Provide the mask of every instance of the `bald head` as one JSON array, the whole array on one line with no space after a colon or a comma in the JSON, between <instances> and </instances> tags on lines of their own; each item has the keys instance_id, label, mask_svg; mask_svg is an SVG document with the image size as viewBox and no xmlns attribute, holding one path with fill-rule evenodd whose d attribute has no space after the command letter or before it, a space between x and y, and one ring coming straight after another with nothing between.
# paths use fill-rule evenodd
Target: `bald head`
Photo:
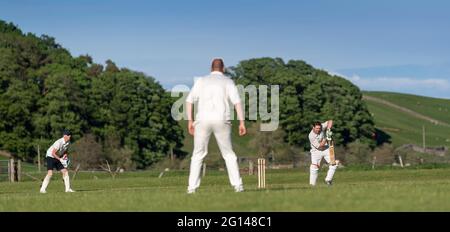
<instances>
[{"instance_id":1,"label":"bald head","mask_svg":"<svg viewBox=\"0 0 450 232\"><path fill-rule=\"evenodd\" d=\"M224 64L222 59L218 58L217 58L212 61L211 70L214 71L218 71L223 73L224 71Z\"/></svg>"}]
</instances>

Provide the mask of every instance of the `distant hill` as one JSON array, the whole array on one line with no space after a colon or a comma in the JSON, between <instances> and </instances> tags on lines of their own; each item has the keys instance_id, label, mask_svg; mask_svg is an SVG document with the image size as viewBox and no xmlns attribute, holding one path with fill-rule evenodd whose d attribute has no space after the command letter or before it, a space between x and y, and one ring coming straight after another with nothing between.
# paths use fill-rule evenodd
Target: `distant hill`
<instances>
[{"instance_id":1,"label":"distant hill","mask_svg":"<svg viewBox=\"0 0 450 232\"><path fill-rule=\"evenodd\" d=\"M425 138L426 146L445 146L450 147L450 100L434 98L405 94L386 92L363 92L364 100L367 104L370 112L374 118L376 127L391 136L392 143L396 146L404 144L414 144L422 146L422 137L423 125L425 128Z\"/></svg>"}]
</instances>

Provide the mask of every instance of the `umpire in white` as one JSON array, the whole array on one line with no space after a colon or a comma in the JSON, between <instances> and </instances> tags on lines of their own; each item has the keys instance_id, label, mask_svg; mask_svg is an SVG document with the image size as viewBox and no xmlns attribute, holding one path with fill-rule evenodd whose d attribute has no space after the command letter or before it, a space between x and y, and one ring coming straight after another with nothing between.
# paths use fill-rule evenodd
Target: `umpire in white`
<instances>
[{"instance_id":1,"label":"umpire in white","mask_svg":"<svg viewBox=\"0 0 450 232\"><path fill-rule=\"evenodd\" d=\"M191 160L188 191L189 194L195 193L200 184L201 179L200 174L202 163L207 154L208 144L211 133L213 133L215 137L222 155L226 163L229 179L236 192L244 192L242 180L240 176L236 155L232 149L231 136L231 121L232 106L230 106L230 102L235 106L240 123L239 128L239 136L245 136L246 130L240 97L236 86L230 78L224 75L224 63L222 59L214 59L212 62L210 75L197 79L186 100L187 104L188 128L190 134L194 136L194 147ZM192 117L192 107L195 102L197 110L194 121Z\"/></svg>"}]
</instances>

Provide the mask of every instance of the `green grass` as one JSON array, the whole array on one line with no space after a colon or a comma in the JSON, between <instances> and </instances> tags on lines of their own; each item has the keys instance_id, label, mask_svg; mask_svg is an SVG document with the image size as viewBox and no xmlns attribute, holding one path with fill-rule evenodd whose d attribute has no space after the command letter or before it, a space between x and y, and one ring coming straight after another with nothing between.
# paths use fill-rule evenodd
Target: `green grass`
<instances>
[{"instance_id":1,"label":"green grass","mask_svg":"<svg viewBox=\"0 0 450 232\"><path fill-rule=\"evenodd\" d=\"M368 106L369 111L374 118L376 127L382 130L391 136L393 144L397 146L404 144L411 144L422 145L422 126L425 126L426 136L426 146L450 146L450 127L436 125L427 121L417 118L399 110L374 101L365 101ZM433 107L433 103L429 102L431 98L426 98L417 96L388 93L374 93L370 92L365 94L376 97L383 98L386 100L406 108L417 110L418 113L432 117L439 118L436 117L438 110ZM420 102L425 102L431 105L426 107L424 106L418 107L410 105L411 102L416 101L420 101L420 99L424 99ZM435 106L448 100L436 99ZM395 95L395 97L389 98L385 96ZM438 119L443 121L443 116ZM450 108L450 100L448 104ZM450 115L447 112L446 116ZM449 122L449 120L444 122Z\"/></svg>"},{"instance_id":2,"label":"green grass","mask_svg":"<svg viewBox=\"0 0 450 232\"><path fill-rule=\"evenodd\" d=\"M368 108L375 120L376 127L382 130L391 136L393 144L397 146L404 144L411 144L422 145L422 126L425 126L426 134L426 146L450 146L450 129L446 127L436 125L427 121L416 118L396 109L388 109L385 105L375 102L367 101Z\"/></svg>"},{"instance_id":3,"label":"green grass","mask_svg":"<svg viewBox=\"0 0 450 232\"><path fill-rule=\"evenodd\" d=\"M446 123L450 124L450 99L443 99L435 98L406 94L387 92L364 92L364 96L365 95L376 97L390 102L400 106L404 107L421 114L438 120Z\"/></svg>"},{"instance_id":4,"label":"green grass","mask_svg":"<svg viewBox=\"0 0 450 232\"><path fill-rule=\"evenodd\" d=\"M335 185L329 188L321 182L314 189L308 185L309 175L306 169L278 170L267 170L267 190L256 189L256 176L243 175L246 192L235 194L230 186L225 172L211 171L207 173L198 192L194 195L185 194L188 173L184 171L167 172L162 178L158 178L158 173L151 171L121 174L113 180L106 173L82 173L71 183L76 193L63 193L63 185L60 174L55 175L46 194L38 194L39 182L29 181L18 183L0 183L0 211L195 211L343 211L450 211L450 203L447 198L450 194L450 168L434 169L397 169L361 171L363 170L337 169ZM319 180L324 178L327 169L321 169Z\"/></svg>"}]
</instances>

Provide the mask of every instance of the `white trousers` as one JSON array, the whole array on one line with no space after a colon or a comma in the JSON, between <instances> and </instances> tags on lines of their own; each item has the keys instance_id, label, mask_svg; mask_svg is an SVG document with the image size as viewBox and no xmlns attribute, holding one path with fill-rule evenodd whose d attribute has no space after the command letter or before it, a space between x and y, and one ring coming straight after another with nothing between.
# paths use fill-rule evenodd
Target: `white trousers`
<instances>
[{"instance_id":1,"label":"white trousers","mask_svg":"<svg viewBox=\"0 0 450 232\"><path fill-rule=\"evenodd\" d=\"M321 151L317 151L311 152L311 156L310 177L310 184L315 186L318 175L318 172L322 158L324 158L327 163L330 164L330 156L329 149L328 149ZM329 165L329 167L326 178L324 179L327 181L331 181L334 175L335 171L337 167L336 165Z\"/></svg>"},{"instance_id":2,"label":"white trousers","mask_svg":"<svg viewBox=\"0 0 450 232\"><path fill-rule=\"evenodd\" d=\"M188 190L195 190L200 186L201 178L201 168L203 161L207 154L208 145L211 133L213 133L215 137L222 156L225 161L230 182L232 186L236 188L242 185L242 180L240 176L236 155L232 149L231 136L231 123L224 121L196 121L194 124L195 129L194 138L194 148L191 160Z\"/></svg>"}]
</instances>

